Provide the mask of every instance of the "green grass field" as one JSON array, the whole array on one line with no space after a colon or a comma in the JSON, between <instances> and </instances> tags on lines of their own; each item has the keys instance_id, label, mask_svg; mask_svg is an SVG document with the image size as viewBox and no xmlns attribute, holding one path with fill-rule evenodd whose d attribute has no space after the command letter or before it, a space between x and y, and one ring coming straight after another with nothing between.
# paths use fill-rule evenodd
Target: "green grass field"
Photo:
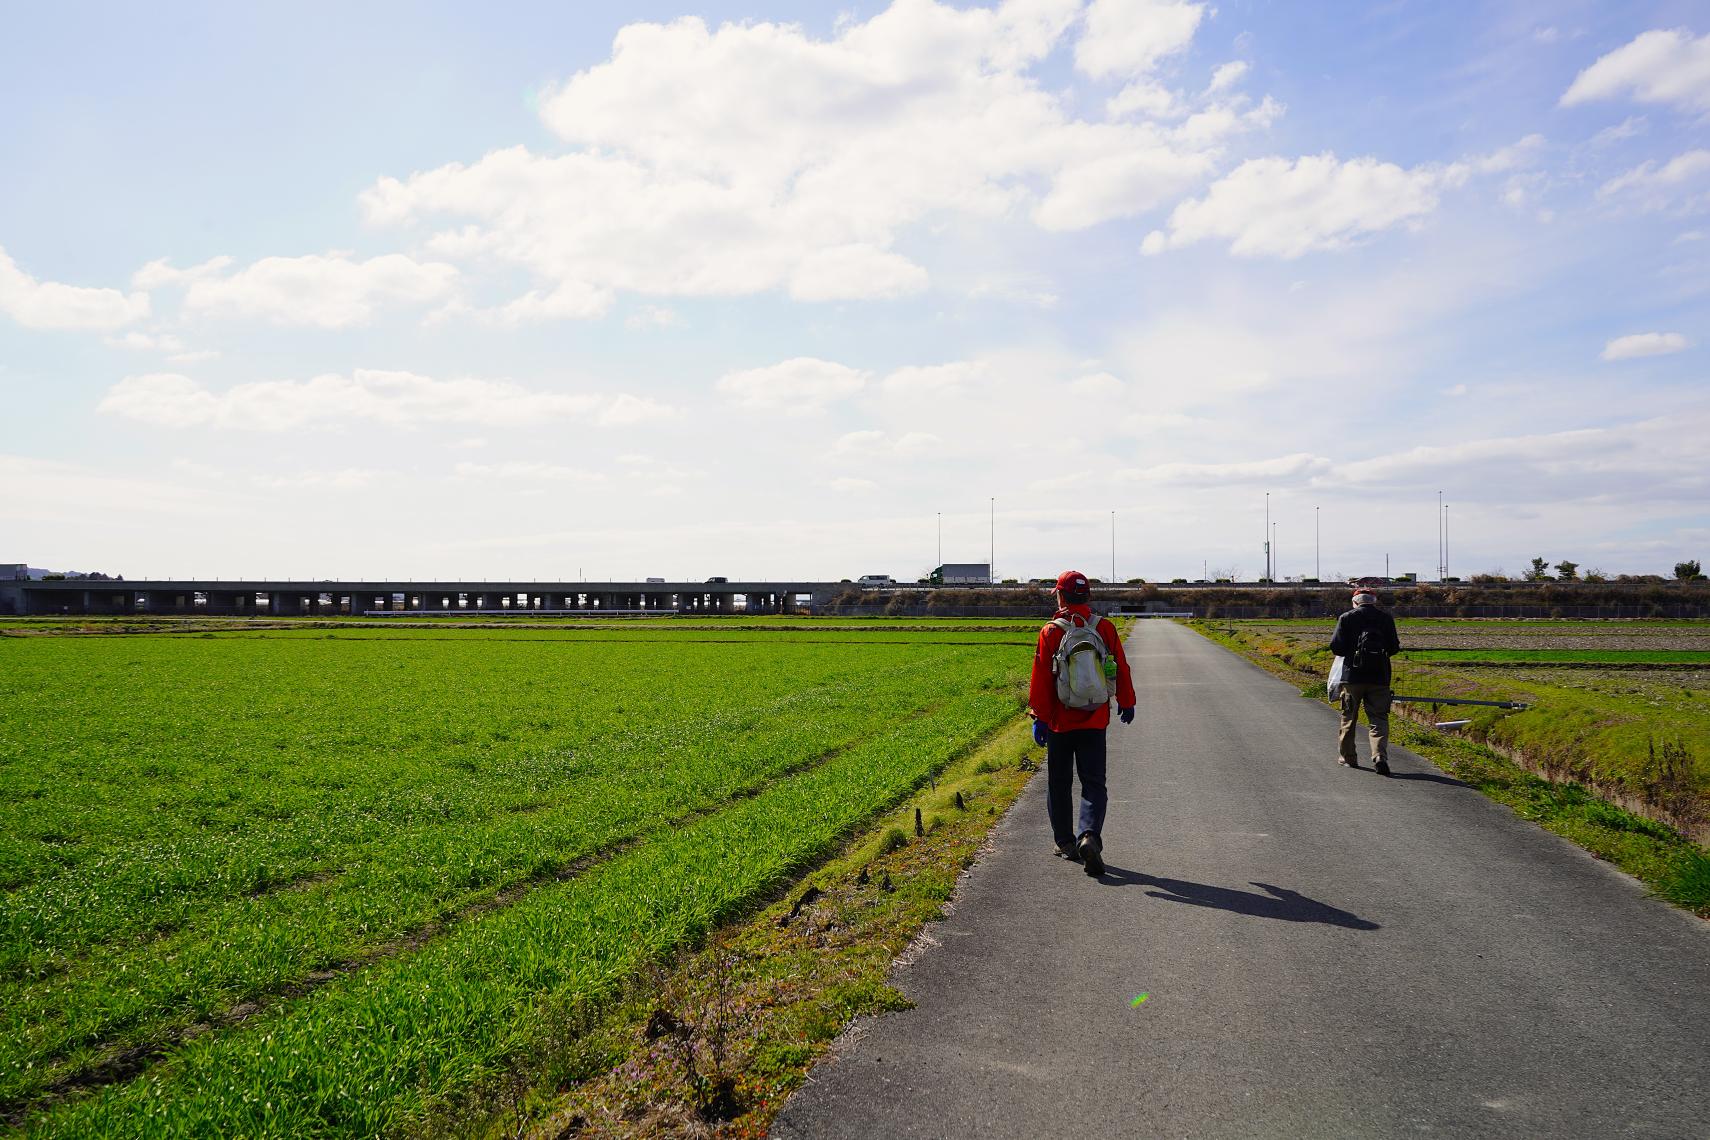
<instances>
[{"instance_id":1,"label":"green grass field","mask_svg":"<svg viewBox=\"0 0 1710 1140\"><path fill-rule=\"evenodd\" d=\"M634 972L761 900L1018 712L1033 624L960 623L928 632L870 623L777 631L668 623L593 630L319 629L124 636L15 636L0 641L0 1011L0 1111L32 1136L368 1135L406 1125L503 1069L564 1017L606 1001Z\"/></svg>"}]
</instances>

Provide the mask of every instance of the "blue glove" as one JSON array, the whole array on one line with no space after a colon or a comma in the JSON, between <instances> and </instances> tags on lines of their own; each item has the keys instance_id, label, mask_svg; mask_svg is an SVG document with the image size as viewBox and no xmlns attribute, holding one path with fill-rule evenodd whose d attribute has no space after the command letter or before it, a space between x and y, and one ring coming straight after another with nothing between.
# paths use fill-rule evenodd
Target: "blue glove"
<instances>
[{"instance_id":1,"label":"blue glove","mask_svg":"<svg viewBox=\"0 0 1710 1140\"><path fill-rule=\"evenodd\" d=\"M1135 713L1135 708L1131 706L1119 709L1119 718L1123 724L1132 724Z\"/></svg>"},{"instance_id":2,"label":"blue glove","mask_svg":"<svg viewBox=\"0 0 1710 1140\"><path fill-rule=\"evenodd\" d=\"M1043 721L1035 720L1032 727L1033 741L1040 746L1046 746L1051 732Z\"/></svg>"}]
</instances>

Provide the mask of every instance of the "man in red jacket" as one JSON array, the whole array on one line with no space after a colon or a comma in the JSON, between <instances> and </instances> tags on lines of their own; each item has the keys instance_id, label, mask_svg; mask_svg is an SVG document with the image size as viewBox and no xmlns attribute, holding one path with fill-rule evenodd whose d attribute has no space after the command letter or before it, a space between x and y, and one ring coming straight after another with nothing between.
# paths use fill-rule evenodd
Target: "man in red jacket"
<instances>
[{"instance_id":1,"label":"man in red jacket","mask_svg":"<svg viewBox=\"0 0 1710 1140\"><path fill-rule=\"evenodd\" d=\"M1106 769L1106 731L1110 720L1109 693L1113 689L1123 724L1132 723L1137 700L1125 654L1113 622L1090 613L1090 581L1078 571L1066 571L1058 577L1054 593L1058 609L1052 621L1041 629L1032 668L1029 697L1035 741L1047 748L1047 806L1058 855L1084 863L1086 874L1096 877L1104 873L1101 833L1107 806ZM1101 667L1107 682L1101 699L1070 695L1075 704L1065 704L1062 694L1070 691L1071 666L1059 652L1066 638L1074 637L1072 644L1089 641L1075 631L1080 628L1091 628L1102 643L1102 655L1094 644L1089 655L1105 657ZM1074 829L1071 808L1072 778L1078 771L1081 789L1078 829Z\"/></svg>"}]
</instances>

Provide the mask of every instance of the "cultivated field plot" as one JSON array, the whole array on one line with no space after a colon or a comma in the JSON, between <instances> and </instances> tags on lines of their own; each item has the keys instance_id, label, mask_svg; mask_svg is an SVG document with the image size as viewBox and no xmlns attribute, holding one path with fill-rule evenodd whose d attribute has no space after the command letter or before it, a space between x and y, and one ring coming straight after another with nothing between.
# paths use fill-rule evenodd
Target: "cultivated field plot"
<instances>
[{"instance_id":1,"label":"cultivated field plot","mask_svg":"<svg viewBox=\"0 0 1710 1140\"><path fill-rule=\"evenodd\" d=\"M1019 711L1035 623L962 623L925 632L901 627L691 628L668 623L601 629L311 629L126 636L11 636L0 645L0 1105L7 1120L41 1136L369 1135L402 1125L489 1078L563 1020L606 998L637 968L768 895Z\"/></svg>"},{"instance_id":2,"label":"cultivated field plot","mask_svg":"<svg viewBox=\"0 0 1710 1140\"><path fill-rule=\"evenodd\" d=\"M1398 623L1404 650L1394 661L1394 689L1397 694L1525 701L1534 707L1520 713L1464 706L1442 706L1442 717L1470 718L1472 736L1510 749L1530 764L1613 790L1662 810L1674 822L1701 833L1710 814L1710 622L1616 622L1404 620ZM1329 668L1331 621L1218 621L1205 624L1223 630L1321 680Z\"/></svg>"}]
</instances>

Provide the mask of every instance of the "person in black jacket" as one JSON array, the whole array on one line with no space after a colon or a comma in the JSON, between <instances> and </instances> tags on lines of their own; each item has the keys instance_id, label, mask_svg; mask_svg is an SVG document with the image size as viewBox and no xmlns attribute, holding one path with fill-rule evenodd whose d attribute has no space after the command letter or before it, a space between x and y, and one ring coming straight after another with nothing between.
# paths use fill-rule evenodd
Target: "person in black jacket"
<instances>
[{"instance_id":1,"label":"person in black jacket","mask_svg":"<svg viewBox=\"0 0 1710 1140\"><path fill-rule=\"evenodd\" d=\"M1389 775L1387 753L1391 699L1391 668L1389 658L1401 649L1394 618L1378 608L1376 593L1369 587L1356 587L1353 597L1353 608L1339 616L1330 647L1333 653L1344 660L1340 705L1339 764L1359 768L1355 744L1356 728L1360 708L1366 709L1375 771L1381 775Z\"/></svg>"}]
</instances>

